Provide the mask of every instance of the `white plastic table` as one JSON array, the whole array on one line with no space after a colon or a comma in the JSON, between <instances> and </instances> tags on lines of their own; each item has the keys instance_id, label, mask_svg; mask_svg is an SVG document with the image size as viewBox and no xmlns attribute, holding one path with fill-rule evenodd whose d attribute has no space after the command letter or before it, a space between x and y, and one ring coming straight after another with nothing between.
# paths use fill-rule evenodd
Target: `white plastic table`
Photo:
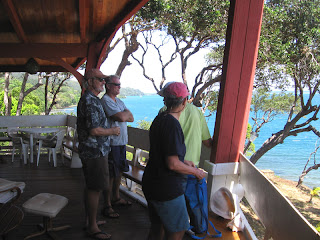
<instances>
[{"instance_id":1,"label":"white plastic table","mask_svg":"<svg viewBox=\"0 0 320 240\"><path fill-rule=\"evenodd\" d=\"M33 163L33 149L34 135L38 135L50 133L54 133L59 131L63 129L64 128L44 128L38 127L36 128L20 128L19 131L21 132L28 133L30 136L30 163Z\"/></svg>"}]
</instances>

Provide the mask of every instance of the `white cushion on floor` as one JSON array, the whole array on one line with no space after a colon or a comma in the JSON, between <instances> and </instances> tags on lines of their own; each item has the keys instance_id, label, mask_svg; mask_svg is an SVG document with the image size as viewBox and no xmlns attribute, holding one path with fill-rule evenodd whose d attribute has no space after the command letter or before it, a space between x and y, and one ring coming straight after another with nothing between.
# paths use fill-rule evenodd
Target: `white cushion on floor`
<instances>
[{"instance_id":1,"label":"white cushion on floor","mask_svg":"<svg viewBox=\"0 0 320 240\"><path fill-rule=\"evenodd\" d=\"M68 201L68 199L62 196L54 194L46 193L41 193L26 201L23 205L23 207L25 211L31 213L52 218L56 216L60 211L61 209L67 205Z\"/></svg>"},{"instance_id":2,"label":"white cushion on floor","mask_svg":"<svg viewBox=\"0 0 320 240\"><path fill-rule=\"evenodd\" d=\"M22 193L25 187L25 183L23 182L16 182L8 180L1 178L0 179L0 191L3 191L11 188L17 186L15 187L19 187L21 190ZM15 191L10 191L6 192L0 193L0 203L5 203L12 199L18 193Z\"/></svg>"}]
</instances>

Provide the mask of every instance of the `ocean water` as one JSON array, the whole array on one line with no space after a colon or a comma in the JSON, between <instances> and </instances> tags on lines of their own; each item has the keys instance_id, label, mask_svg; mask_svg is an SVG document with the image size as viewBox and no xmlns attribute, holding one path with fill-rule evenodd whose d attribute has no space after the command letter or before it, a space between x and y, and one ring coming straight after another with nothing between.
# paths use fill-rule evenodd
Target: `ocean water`
<instances>
[{"instance_id":1,"label":"ocean water","mask_svg":"<svg viewBox=\"0 0 320 240\"><path fill-rule=\"evenodd\" d=\"M318 139L313 133L301 133L294 137L287 137L282 145L280 144L269 151L257 162L256 166L260 169L269 169L275 172L276 175L290 180L297 181L311 153L315 150L315 145ZM148 95L144 96L130 96L122 100L124 101L128 109L130 109L134 116L135 121L129 124L136 128L139 120L152 121L156 116L159 110L163 105L162 97L155 95ZM258 138L254 142L257 150L262 145L265 140L269 138L272 134L282 129L286 120L286 115L280 115L271 122L267 124L262 128ZM313 170L304 178L304 184L312 188L320 186L320 175L318 170ZM211 134L213 134L215 121L215 116L209 118L208 122L208 126ZM76 113L76 107L72 107L61 110L67 113ZM319 120L311 124L319 130L320 130L320 120ZM317 96L316 101L320 101L320 96ZM310 162L313 163L314 159L313 157ZM249 122L252 123L249 118Z\"/></svg>"}]
</instances>

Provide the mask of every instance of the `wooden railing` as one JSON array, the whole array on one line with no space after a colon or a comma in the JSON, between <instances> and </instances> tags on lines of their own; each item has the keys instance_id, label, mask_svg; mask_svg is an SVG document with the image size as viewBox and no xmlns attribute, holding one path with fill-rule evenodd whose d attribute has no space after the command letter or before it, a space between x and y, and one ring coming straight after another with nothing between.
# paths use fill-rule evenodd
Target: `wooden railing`
<instances>
[{"instance_id":1,"label":"wooden railing","mask_svg":"<svg viewBox=\"0 0 320 240\"><path fill-rule=\"evenodd\" d=\"M301 214L283 194L274 186L272 182L265 177L262 172L257 169L245 156L241 155L240 158L240 181L245 191L245 197L256 214L266 229L265 237L264 239L315 239L320 239L320 235L316 230Z\"/></svg>"},{"instance_id":2,"label":"wooden railing","mask_svg":"<svg viewBox=\"0 0 320 240\"><path fill-rule=\"evenodd\" d=\"M68 126L68 119L73 116L61 115L33 115L31 116L0 116L0 132L2 136L0 137L1 142L10 142L10 137L9 139L6 133L7 133L7 129L10 128L14 128L37 127L64 127ZM9 152L7 151L12 149L12 147L10 146L2 146L0 150L1 150L1 153L6 153Z\"/></svg>"}]
</instances>

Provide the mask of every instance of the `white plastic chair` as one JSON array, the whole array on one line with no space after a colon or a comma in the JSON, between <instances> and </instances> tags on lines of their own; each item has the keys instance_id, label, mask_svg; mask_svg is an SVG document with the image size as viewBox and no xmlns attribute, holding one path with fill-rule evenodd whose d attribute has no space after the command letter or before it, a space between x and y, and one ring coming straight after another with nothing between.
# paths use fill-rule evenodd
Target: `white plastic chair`
<instances>
[{"instance_id":1,"label":"white plastic chair","mask_svg":"<svg viewBox=\"0 0 320 240\"><path fill-rule=\"evenodd\" d=\"M52 136L45 139L39 139L38 146L37 167L39 164L39 163L41 148L46 148L48 151L49 159L49 163L51 158L51 153L53 156L53 163L55 168L57 165L57 151L61 150L60 151L63 159L62 148L62 142L66 131L65 130L60 130L60 131L56 133Z\"/></svg>"},{"instance_id":2,"label":"white plastic chair","mask_svg":"<svg viewBox=\"0 0 320 240\"><path fill-rule=\"evenodd\" d=\"M12 163L14 160L15 152L16 148L20 149L20 159L22 159L22 154L24 159L24 164L27 164L28 152L29 147L30 143L26 140L23 139L21 134L19 134L19 129L17 128L8 128L7 131L8 137L11 138L12 142Z\"/></svg>"}]
</instances>

